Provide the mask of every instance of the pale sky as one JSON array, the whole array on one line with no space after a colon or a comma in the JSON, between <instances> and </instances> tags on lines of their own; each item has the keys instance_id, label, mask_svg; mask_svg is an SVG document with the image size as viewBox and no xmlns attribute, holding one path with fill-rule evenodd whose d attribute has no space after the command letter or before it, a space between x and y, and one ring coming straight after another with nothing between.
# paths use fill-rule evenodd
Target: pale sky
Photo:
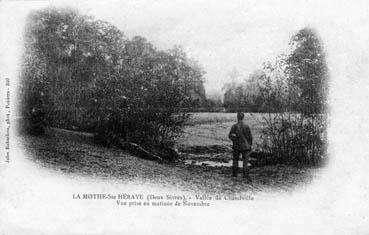
<instances>
[{"instance_id":1,"label":"pale sky","mask_svg":"<svg viewBox=\"0 0 369 235\"><path fill-rule=\"evenodd\" d=\"M295 1L260 1L256 0L250 1L212 1L208 0L198 1L191 0L183 1L164 0L160 1L151 0L147 1L127 0L129 1L113 1L110 5L101 0L98 6L94 3L78 6L82 11L110 21L124 31L129 36L140 35L144 36L160 49L167 49L177 44L182 46L190 56L199 61L206 71L206 81L205 86L208 93L220 91L223 84L229 80L229 72L235 67L243 76L239 79L247 77L252 71L260 67L262 63L268 59L277 55L287 48L289 40L293 33L308 24L313 24L314 18L320 13L318 4L312 4L307 1L299 3Z\"/></svg>"},{"instance_id":2,"label":"pale sky","mask_svg":"<svg viewBox=\"0 0 369 235\"><path fill-rule=\"evenodd\" d=\"M184 1L170 0L131 0L119 1L115 0L101 1L78 1L74 0L60 1L36 1L28 0L27 6L23 7L21 11L25 12L33 8L40 8L49 4L59 6L67 6L77 8L83 14L91 15L98 19L102 19L112 23L122 30L129 37L140 35L145 37L159 49L168 49L176 45L181 45L190 56L198 61L206 71L205 77L206 81L205 86L207 94L220 93L224 83L230 80L229 75L232 69L237 69L242 76L238 80L243 80L256 69L261 68L262 63L274 57L287 50L290 37L301 28L308 26L316 28L319 34L331 36L330 30L339 28L341 11L350 13L359 6L339 1L305 1L240 0L215 1L207 0L188 0Z\"/></svg>"},{"instance_id":3,"label":"pale sky","mask_svg":"<svg viewBox=\"0 0 369 235\"><path fill-rule=\"evenodd\" d=\"M263 62L269 58L277 55L286 49L290 36L308 23L304 15L298 12L305 6L299 6L293 3L286 4L274 3L255 1L178 1L169 0L159 1L149 0L151 1L115 1L110 4L102 3L77 6L83 12L94 15L98 18L103 18L116 25L130 37L136 35L143 35L159 49L167 49L175 45L181 45L190 56L199 61L206 71L206 81L205 86L207 93L220 92L222 86L229 78L230 71L235 68L244 76L239 79L244 78L254 70L260 67Z\"/></svg>"}]
</instances>

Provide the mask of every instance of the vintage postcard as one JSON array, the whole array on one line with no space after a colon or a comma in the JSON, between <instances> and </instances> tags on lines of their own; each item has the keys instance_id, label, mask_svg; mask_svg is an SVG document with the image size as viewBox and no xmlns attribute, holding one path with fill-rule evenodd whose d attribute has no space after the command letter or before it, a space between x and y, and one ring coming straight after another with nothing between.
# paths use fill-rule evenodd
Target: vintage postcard
<instances>
[{"instance_id":1,"label":"vintage postcard","mask_svg":"<svg viewBox=\"0 0 369 235\"><path fill-rule=\"evenodd\" d=\"M0 5L0 80L1 86L0 235L30 234L369 234L369 183L368 158L369 70L369 4L365 1L297 1L247 0L243 1L181 0L121 0L95 1L1 0Z\"/></svg>"}]
</instances>

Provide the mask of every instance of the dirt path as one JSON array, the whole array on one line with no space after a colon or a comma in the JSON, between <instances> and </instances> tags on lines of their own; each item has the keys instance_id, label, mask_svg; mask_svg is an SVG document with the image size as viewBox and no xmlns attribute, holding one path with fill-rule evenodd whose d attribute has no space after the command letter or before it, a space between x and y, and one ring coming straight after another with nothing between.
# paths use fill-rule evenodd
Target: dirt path
<instances>
[{"instance_id":1,"label":"dirt path","mask_svg":"<svg viewBox=\"0 0 369 235\"><path fill-rule=\"evenodd\" d=\"M175 165L160 164L155 162L138 158L118 149L107 148L92 144L77 142L62 138L48 137L36 137L26 136L21 138L25 148L30 153L29 156L33 160L42 165L65 173L117 179L123 183L128 182L147 184L159 184L165 186L179 188L182 190L209 193L254 193L262 191L275 190L290 191L297 185L310 182L313 178L317 169L298 168L290 166L279 165L262 167L251 169L250 175L253 179L252 183L248 184L240 178L232 178L230 168L226 167L213 168L213 167L186 165L179 163Z\"/></svg>"}]
</instances>

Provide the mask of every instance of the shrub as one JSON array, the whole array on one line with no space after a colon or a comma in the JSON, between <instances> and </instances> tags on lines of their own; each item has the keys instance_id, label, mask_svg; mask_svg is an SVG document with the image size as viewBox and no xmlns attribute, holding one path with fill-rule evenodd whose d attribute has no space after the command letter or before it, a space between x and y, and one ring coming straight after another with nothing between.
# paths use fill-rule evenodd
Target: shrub
<instances>
[{"instance_id":1,"label":"shrub","mask_svg":"<svg viewBox=\"0 0 369 235\"><path fill-rule=\"evenodd\" d=\"M266 126L262 132L262 139L263 141L262 146L263 150L273 154L276 159L280 162L309 165L320 165L325 161L326 143L326 121L324 115L319 115L305 116L300 114L282 113L278 113L274 114L268 114L264 119Z\"/></svg>"},{"instance_id":2,"label":"shrub","mask_svg":"<svg viewBox=\"0 0 369 235\"><path fill-rule=\"evenodd\" d=\"M97 140L104 144L117 144L121 139L146 145L153 145L172 146L175 140L188 116L185 108L203 104L205 97L203 71L196 61L189 58L179 46L170 50L162 51L157 49L143 37L136 36L131 39L126 38L123 32L109 23L81 15L76 11L69 9L45 9L31 14L26 28L24 61L21 78L22 91L20 95L22 104L22 113L30 114L28 119L33 125L35 130L42 132L42 126L47 126L78 130L84 130L96 133ZM28 101L42 96L42 101L39 105ZM48 120L43 122L36 118ZM37 110L36 114L31 110Z\"/></svg>"}]
</instances>

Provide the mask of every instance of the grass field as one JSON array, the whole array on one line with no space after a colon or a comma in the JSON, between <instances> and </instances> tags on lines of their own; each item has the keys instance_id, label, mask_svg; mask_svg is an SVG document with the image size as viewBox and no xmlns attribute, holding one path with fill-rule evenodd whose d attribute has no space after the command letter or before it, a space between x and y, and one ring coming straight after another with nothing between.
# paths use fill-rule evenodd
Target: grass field
<instances>
[{"instance_id":1,"label":"grass field","mask_svg":"<svg viewBox=\"0 0 369 235\"><path fill-rule=\"evenodd\" d=\"M185 128L183 136L179 138L178 145L182 147L189 146L199 146L218 145L222 145L231 146L231 142L228 137L228 134L232 125L237 122L236 113L193 113L190 120ZM255 145L261 143L261 133L263 126L263 114L255 113L246 113L245 115L244 122L250 126L251 130L254 140Z\"/></svg>"},{"instance_id":2,"label":"grass field","mask_svg":"<svg viewBox=\"0 0 369 235\"><path fill-rule=\"evenodd\" d=\"M217 193L243 193L275 190L289 191L299 185L310 182L318 173L319 169L309 168L302 168L285 165L276 165L257 167L250 169L250 175L253 181L250 185L240 178L231 178L231 168L223 166L214 167L207 164L187 164L186 161L210 160L217 162L229 162L233 156L230 150L231 143L228 139L228 132L231 126L236 120L236 114L228 113L195 113L185 129L183 136L179 139L178 146L182 148L203 147L203 153L187 153L181 154L183 160L173 165L163 164L138 158L120 149L103 147L84 140L82 137L78 141L71 138L72 132L67 135L59 135L35 137L29 136L21 136L25 150L29 153L29 158L41 165L68 174L84 175L88 177L110 178L119 180L123 183L158 184L167 187L198 192ZM256 142L260 141L260 132L263 127L260 114L247 114L244 121L250 126ZM208 146L228 146L228 151L206 151Z\"/></svg>"}]
</instances>

